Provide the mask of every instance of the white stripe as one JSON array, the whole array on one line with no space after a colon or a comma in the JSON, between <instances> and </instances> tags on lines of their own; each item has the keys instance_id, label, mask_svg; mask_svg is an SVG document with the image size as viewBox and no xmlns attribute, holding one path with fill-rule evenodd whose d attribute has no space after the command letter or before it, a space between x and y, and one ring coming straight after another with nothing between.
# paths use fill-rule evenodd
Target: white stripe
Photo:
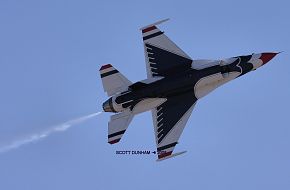
<instances>
[{"instance_id":1,"label":"white stripe","mask_svg":"<svg viewBox=\"0 0 290 190\"><path fill-rule=\"evenodd\" d=\"M108 138L108 142L110 142L117 139L121 139L121 138L123 134L121 134L110 138Z\"/></svg>"},{"instance_id":2,"label":"white stripe","mask_svg":"<svg viewBox=\"0 0 290 190\"><path fill-rule=\"evenodd\" d=\"M115 70L114 67L109 67L111 68L107 68L100 71L101 75L102 74Z\"/></svg>"},{"instance_id":3,"label":"white stripe","mask_svg":"<svg viewBox=\"0 0 290 190\"><path fill-rule=\"evenodd\" d=\"M156 127L161 128L163 125L163 123L158 126Z\"/></svg>"}]
</instances>

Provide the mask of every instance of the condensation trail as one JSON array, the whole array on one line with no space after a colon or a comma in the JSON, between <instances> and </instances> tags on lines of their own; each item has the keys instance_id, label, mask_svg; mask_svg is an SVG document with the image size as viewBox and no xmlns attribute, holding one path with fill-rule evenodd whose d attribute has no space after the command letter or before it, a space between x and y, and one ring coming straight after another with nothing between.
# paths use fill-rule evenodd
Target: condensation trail
<instances>
[{"instance_id":1,"label":"condensation trail","mask_svg":"<svg viewBox=\"0 0 290 190\"><path fill-rule=\"evenodd\" d=\"M92 114L81 117L74 119L68 121L64 123L50 127L50 128L40 132L32 134L22 138L18 139L15 140L5 145L0 145L0 153L6 152L10 150L18 148L23 145L27 144L32 143L45 138L54 133L58 132L62 132L67 130L73 126L83 122L100 114L104 112L98 112Z\"/></svg>"}]
</instances>

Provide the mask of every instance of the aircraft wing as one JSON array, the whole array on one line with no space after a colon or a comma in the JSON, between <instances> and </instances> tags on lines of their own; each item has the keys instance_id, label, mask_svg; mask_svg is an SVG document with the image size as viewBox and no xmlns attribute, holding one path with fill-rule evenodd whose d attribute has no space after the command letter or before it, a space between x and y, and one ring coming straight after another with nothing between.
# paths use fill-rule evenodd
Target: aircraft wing
<instances>
[{"instance_id":1,"label":"aircraft wing","mask_svg":"<svg viewBox=\"0 0 290 190\"><path fill-rule=\"evenodd\" d=\"M172 154L172 153L179 139L188 120L195 105L196 101L194 97L194 93L192 92L187 93L171 97L168 97L164 103L152 110L152 116L154 123L154 129L157 148L158 156L158 161L169 158L182 153Z\"/></svg>"},{"instance_id":2,"label":"aircraft wing","mask_svg":"<svg viewBox=\"0 0 290 190\"><path fill-rule=\"evenodd\" d=\"M141 27L144 45L147 74L147 78L158 77L163 77L174 74L174 73L187 70L191 67L192 59L173 42L161 31L155 26L169 19L166 19L142 28Z\"/></svg>"}]
</instances>

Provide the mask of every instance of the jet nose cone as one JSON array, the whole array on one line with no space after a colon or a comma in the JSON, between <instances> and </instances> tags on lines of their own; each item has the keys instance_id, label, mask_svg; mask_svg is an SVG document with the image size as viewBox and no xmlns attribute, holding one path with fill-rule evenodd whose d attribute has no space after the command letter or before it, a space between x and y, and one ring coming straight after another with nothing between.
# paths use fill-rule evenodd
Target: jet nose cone
<instances>
[{"instance_id":1,"label":"jet nose cone","mask_svg":"<svg viewBox=\"0 0 290 190\"><path fill-rule=\"evenodd\" d=\"M261 61L262 59L263 65L265 64L275 57L278 53L274 53L272 52L270 53L262 53L261 58L260 56Z\"/></svg>"}]
</instances>

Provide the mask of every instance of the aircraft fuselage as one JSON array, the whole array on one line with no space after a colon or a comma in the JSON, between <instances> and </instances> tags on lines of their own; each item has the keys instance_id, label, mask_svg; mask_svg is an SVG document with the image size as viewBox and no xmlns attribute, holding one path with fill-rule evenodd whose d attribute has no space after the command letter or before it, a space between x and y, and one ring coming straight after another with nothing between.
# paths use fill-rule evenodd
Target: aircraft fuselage
<instances>
[{"instance_id":1,"label":"aircraft fuselage","mask_svg":"<svg viewBox=\"0 0 290 190\"><path fill-rule=\"evenodd\" d=\"M186 93L193 92L193 99L200 99L216 88L227 82L245 74L264 64L260 58L262 54L259 56L253 56L258 54L252 54L254 55L240 56L223 60L215 61L209 61L209 66L202 68L195 68L199 61L193 61L191 68L184 72L179 72L175 73L171 71L170 75L158 78L155 81L149 82L145 80L137 82L129 86L128 90L114 96L107 100L103 105L105 111L112 112L119 112L129 108L129 109L133 110L136 105L146 99L162 98L166 98Z\"/></svg>"}]
</instances>

